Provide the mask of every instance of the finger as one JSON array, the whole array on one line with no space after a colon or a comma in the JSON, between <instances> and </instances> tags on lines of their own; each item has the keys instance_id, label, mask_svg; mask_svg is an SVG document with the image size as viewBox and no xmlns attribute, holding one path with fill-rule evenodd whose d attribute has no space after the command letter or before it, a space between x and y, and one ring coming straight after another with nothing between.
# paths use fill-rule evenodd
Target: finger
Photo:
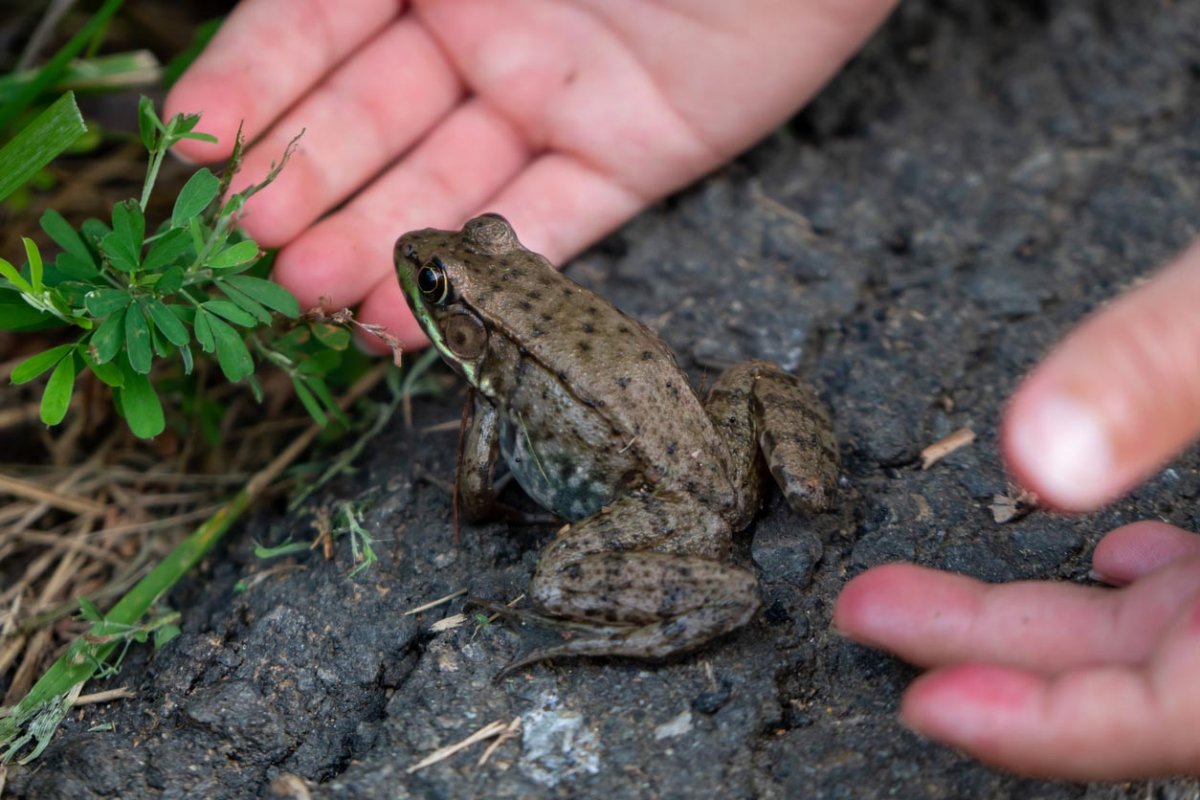
<instances>
[{"instance_id":1,"label":"finger","mask_svg":"<svg viewBox=\"0 0 1200 800\"><path fill-rule=\"evenodd\" d=\"M166 114L201 112L203 118L201 129L218 137L218 145L194 141L184 141L176 149L187 158L199 161L211 161L229 157L239 125L244 121L244 134L251 140L257 137L277 115L296 101L329 70L396 16L401 4L387 0L245 0L235 7L210 44L169 92L164 108Z\"/></svg>"},{"instance_id":2,"label":"finger","mask_svg":"<svg viewBox=\"0 0 1200 800\"><path fill-rule=\"evenodd\" d=\"M1029 582L990 585L965 577L902 563L874 568L848 582L835 603L834 622L838 630L856 641L893 652L907 662L926 667L969 661L982 661L1025 669L1052 672L1097 662L1128 663L1147 657L1173 613L1200 590L1200 557L1182 560L1125 589L1113 590L1059 583Z\"/></svg>"},{"instance_id":3,"label":"finger","mask_svg":"<svg viewBox=\"0 0 1200 800\"><path fill-rule=\"evenodd\" d=\"M1123 585L1134 581L1180 558L1200 555L1200 536L1168 524L1155 521L1142 521L1118 528L1106 535L1097 545L1093 554L1093 577L1114 585Z\"/></svg>"},{"instance_id":4,"label":"finger","mask_svg":"<svg viewBox=\"0 0 1200 800\"><path fill-rule=\"evenodd\" d=\"M1143 479L1200 432L1200 316L1194 312L1200 304L1200 245L1193 246L1151 281L1129 293L1084 322L1058 346L1018 389L1005 415L1001 444L1013 474L1048 504L1067 510L1088 510L1110 501Z\"/></svg>"},{"instance_id":5,"label":"finger","mask_svg":"<svg viewBox=\"0 0 1200 800\"><path fill-rule=\"evenodd\" d=\"M1173 623L1148 665L1083 667L1055 676L990 665L968 664L935 671L919 678L907 692L901 707L901 720L916 731L966 751L987 762L1027 775L1073 779L1078 781L1117 780L1185 773L1200 774L1200 739L1194 722L1200 714L1200 683L1194 679L1200 667L1200 603L1193 599Z\"/></svg>"},{"instance_id":6,"label":"finger","mask_svg":"<svg viewBox=\"0 0 1200 800\"><path fill-rule=\"evenodd\" d=\"M512 224L524 246L543 255L553 263L559 265L630 218L649 203L649 199L623 187L607 175L595 171L575 158L548 152L539 157L500 193L479 207L478 211L494 211L505 216Z\"/></svg>"},{"instance_id":7,"label":"finger","mask_svg":"<svg viewBox=\"0 0 1200 800\"><path fill-rule=\"evenodd\" d=\"M423 136L458 103L463 88L439 47L411 16L389 27L304 98L296 108L288 112L247 155L231 187L235 192L262 180L292 139L304 131L295 154L273 184L250 200L241 220L250 235L265 246L276 247L287 243L329 209L342 201Z\"/></svg>"},{"instance_id":8,"label":"finger","mask_svg":"<svg viewBox=\"0 0 1200 800\"><path fill-rule=\"evenodd\" d=\"M425 341L412 322L396 283L391 248L399 234L420 227L455 227L527 162L530 155L522 139L505 120L478 101L469 101L451 114L398 166L378 179L343 210L317 224L280 252L275 268L275 278L296 295L303 308L321 304L334 309L362 304L357 317L364 322L385 325L411 347Z\"/></svg>"}]
</instances>

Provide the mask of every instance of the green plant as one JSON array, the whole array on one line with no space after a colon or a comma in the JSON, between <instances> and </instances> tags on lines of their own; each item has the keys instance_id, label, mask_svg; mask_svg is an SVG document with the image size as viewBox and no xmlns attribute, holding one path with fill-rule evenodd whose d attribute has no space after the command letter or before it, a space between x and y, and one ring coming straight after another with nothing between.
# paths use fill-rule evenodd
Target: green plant
<instances>
[{"instance_id":1,"label":"green plant","mask_svg":"<svg viewBox=\"0 0 1200 800\"><path fill-rule=\"evenodd\" d=\"M202 388L192 379L196 357L210 355L230 382L245 381L260 399L255 356L287 372L303 405L320 424L340 414L324 376L338 365L350 333L320 320L271 335L276 314L294 320L300 316L297 302L286 290L260 275L269 263L256 243L236 230L236 221L247 200L273 182L293 151L294 140L263 181L228 195L229 181L239 164L242 150L240 136L223 179L204 167L195 172L177 195L170 217L149 228L145 213L166 152L182 139L216 140L196 130L199 115L177 115L164 123L146 97L139 105L139 131L150 158L140 198L114 204L109 222L89 218L76 230L57 211L47 211L40 220L43 231L63 250L52 264L46 264L33 240L25 239L26 263L21 270L0 258L0 329L16 330L55 325L78 330L74 339L32 356L14 368L10 379L20 385L50 373L41 400L41 420L51 426L64 420L79 375L86 370L112 389L116 408L136 435L147 439L162 432L166 423L162 401L149 376L159 362L171 362L182 377L185 399Z\"/></svg>"},{"instance_id":2,"label":"green plant","mask_svg":"<svg viewBox=\"0 0 1200 800\"><path fill-rule=\"evenodd\" d=\"M334 535L349 534L353 559L356 565L348 575L354 576L368 569L379 560L373 548L374 539L363 525L363 511L347 500L335 503L335 513L340 522L333 530Z\"/></svg>"}]
</instances>

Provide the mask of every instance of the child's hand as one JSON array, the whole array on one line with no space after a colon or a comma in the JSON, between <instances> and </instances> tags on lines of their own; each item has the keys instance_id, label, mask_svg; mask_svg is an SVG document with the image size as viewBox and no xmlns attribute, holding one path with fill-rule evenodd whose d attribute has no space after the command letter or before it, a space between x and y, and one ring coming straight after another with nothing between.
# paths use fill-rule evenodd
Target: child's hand
<instances>
[{"instance_id":1,"label":"child's hand","mask_svg":"<svg viewBox=\"0 0 1200 800\"><path fill-rule=\"evenodd\" d=\"M167 99L167 112L202 112L202 128L220 137L219 147L191 141L178 150L191 159L207 161L228 156L240 120L254 141L235 187L259 179L301 128L306 131L296 156L275 184L250 202L243 224L259 243L283 247L274 275L306 305L361 306L359 320L387 325L406 345L423 342L394 280L391 247L399 234L419 226L456 227L481 209L504 213L527 246L558 264L665 194L695 179L753 143L805 103L859 46L895 0L748 0L744 2L598 2L555 0L465 0L401 3L390 0L244 0Z\"/></svg>"}]
</instances>

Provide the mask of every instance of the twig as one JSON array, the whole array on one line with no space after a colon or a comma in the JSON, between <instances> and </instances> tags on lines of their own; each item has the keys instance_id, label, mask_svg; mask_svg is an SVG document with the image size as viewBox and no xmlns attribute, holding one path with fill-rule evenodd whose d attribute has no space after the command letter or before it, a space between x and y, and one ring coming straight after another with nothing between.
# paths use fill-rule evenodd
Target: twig
<instances>
[{"instance_id":1,"label":"twig","mask_svg":"<svg viewBox=\"0 0 1200 800\"><path fill-rule=\"evenodd\" d=\"M406 773L411 774L433 764L440 762L480 741L502 734L506 728L505 724L501 721L497 720L481 728L474 733L459 742L437 749L418 763L407 768Z\"/></svg>"},{"instance_id":2,"label":"twig","mask_svg":"<svg viewBox=\"0 0 1200 800\"><path fill-rule=\"evenodd\" d=\"M129 689L124 687L79 696L73 705L99 704L121 699L126 699L136 697L136 693Z\"/></svg>"},{"instance_id":3,"label":"twig","mask_svg":"<svg viewBox=\"0 0 1200 800\"><path fill-rule=\"evenodd\" d=\"M934 464L956 451L971 444L976 438L975 432L969 428L965 427L957 430L938 441L928 446L921 451L922 463L922 470L927 470Z\"/></svg>"},{"instance_id":4,"label":"twig","mask_svg":"<svg viewBox=\"0 0 1200 800\"><path fill-rule=\"evenodd\" d=\"M500 746L517 735L521 726L521 717L515 717L498 737L492 742L481 756L477 763L476 767L482 767L491 757Z\"/></svg>"},{"instance_id":5,"label":"twig","mask_svg":"<svg viewBox=\"0 0 1200 800\"><path fill-rule=\"evenodd\" d=\"M413 615L441 605L467 593L468 589L464 588L442 597L409 610L403 613L404 616Z\"/></svg>"},{"instance_id":6,"label":"twig","mask_svg":"<svg viewBox=\"0 0 1200 800\"><path fill-rule=\"evenodd\" d=\"M37 419L39 415L40 403L36 402L31 402L18 407L0 410L0 430L11 427L19 426ZM0 379L6 377L0 373Z\"/></svg>"},{"instance_id":7,"label":"twig","mask_svg":"<svg viewBox=\"0 0 1200 800\"><path fill-rule=\"evenodd\" d=\"M26 499L37 501L65 511L77 514L85 514L104 515L105 505L91 500L46 489L38 485L9 476L0 474L0 491Z\"/></svg>"}]
</instances>

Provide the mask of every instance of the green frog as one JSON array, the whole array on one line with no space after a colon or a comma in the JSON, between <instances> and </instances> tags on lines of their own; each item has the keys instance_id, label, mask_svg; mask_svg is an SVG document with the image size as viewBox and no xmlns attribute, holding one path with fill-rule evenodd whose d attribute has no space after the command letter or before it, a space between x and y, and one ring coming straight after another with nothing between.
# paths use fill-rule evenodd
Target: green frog
<instances>
[{"instance_id":1,"label":"green frog","mask_svg":"<svg viewBox=\"0 0 1200 800\"><path fill-rule=\"evenodd\" d=\"M755 574L729 562L733 533L747 527L762 504L768 472L794 509L815 512L831 508L839 472L837 448L829 417L813 390L772 363L759 360L739 363L720 375L702 403L665 343L650 329L557 271L547 259L523 247L509 223L497 214L485 214L469 221L461 232L429 229L402 234L395 246L395 266L409 307L439 353L471 386L458 460L457 489L461 511L472 521L505 513L493 485L493 467L502 458L516 482L534 502L568 522L542 552L528 592L538 621L556 623L574 632L562 643L533 650L509 665L505 673L545 658L576 655L658 658L689 651L748 622L761 604Z\"/></svg>"}]
</instances>

